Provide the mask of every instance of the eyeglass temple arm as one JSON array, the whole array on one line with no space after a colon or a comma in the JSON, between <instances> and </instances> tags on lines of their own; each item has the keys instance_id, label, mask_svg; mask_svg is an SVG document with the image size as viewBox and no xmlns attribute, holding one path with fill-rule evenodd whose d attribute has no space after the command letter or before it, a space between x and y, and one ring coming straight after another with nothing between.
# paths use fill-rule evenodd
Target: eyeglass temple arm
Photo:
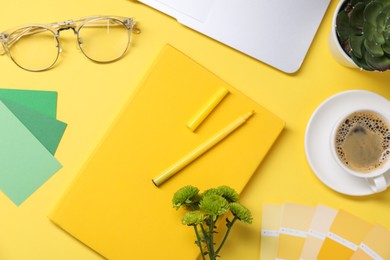
<instances>
[{"instance_id":1,"label":"eyeglass temple arm","mask_svg":"<svg viewBox=\"0 0 390 260\"><path fill-rule=\"evenodd\" d=\"M6 54L6 51L4 47L4 42L7 38L7 35L3 33L0 33L0 55L2 55Z\"/></svg>"},{"instance_id":2,"label":"eyeglass temple arm","mask_svg":"<svg viewBox=\"0 0 390 260\"><path fill-rule=\"evenodd\" d=\"M8 34L7 37L10 37L7 42L7 46L11 46L22 37L25 36L30 35L41 32L47 30L43 28L35 28L31 26L31 27L22 28L24 29L24 30L17 34L11 37ZM4 55L6 52L2 43L0 46L0 55ZM3 36L4 38L4 35Z\"/></svg>"},{"instance_id":3,"label":"eyeglass temple arm","mask_svg":"<svg viewBox=\"0 0 390 260\"><path fill-rule=\"evenodd\" d=\"M4 47L3 48L3 44L1 41L0 46L0 55L4 55L6 53Z\"/></svg>"},{"instance_id":4,"label":"eyeglass temple arm","mask_svg":"<svg viewBox=\"0 0 390 260\"><path fill-rule=\"evenodd\" d=\"M141 31L137 26L136 28L136 24L133 20L126 22L125 20L125 25L135 33L139 34ZM107 25L107 22L101 21L96 21L92 23L88 23L82 26L86 27L103 27ZM110 23L111 26L118 26L121 24L115 23Z\"/></svg>"}]
</instances>

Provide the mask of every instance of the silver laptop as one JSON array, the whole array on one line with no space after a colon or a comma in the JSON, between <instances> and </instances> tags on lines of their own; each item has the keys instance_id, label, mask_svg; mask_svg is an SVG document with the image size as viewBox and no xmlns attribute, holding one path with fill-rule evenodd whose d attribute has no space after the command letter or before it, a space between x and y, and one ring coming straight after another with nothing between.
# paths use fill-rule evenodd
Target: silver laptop
<instances>
[{"instance_id":1,"label":"silver laptop","mask_svg":"<svg viewBox=\"0 0 390 260\"><path fill-rule=\"evenodd\" d=\"M330 0L139 0L139 1L164 13L175 18L178 22L248 55L269 65L287 73L294 73L300 68L323 17L329 4Z\"/></svg>"}]
</instances>

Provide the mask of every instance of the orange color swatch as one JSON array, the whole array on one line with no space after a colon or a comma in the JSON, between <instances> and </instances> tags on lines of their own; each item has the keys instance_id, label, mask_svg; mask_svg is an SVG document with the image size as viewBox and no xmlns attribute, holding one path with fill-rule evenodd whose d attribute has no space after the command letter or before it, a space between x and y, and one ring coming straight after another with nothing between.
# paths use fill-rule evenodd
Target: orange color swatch
<instances>
[{"instance_id":1,"label":"orange color swatch","mask_svg":"<svg viewBox=\"0 0 390 260\"><path fill-rule=\"evenodd\" d=\"M326 260L333 259L335 260L340 259L349 259L354 253L358 248L358 247L368 233L372 227L372 225L356 216L353 215L341 209L336 216L333 223L320 251L317 259L321 260L322 259Z\"/></svg>"},{"instance_id":2,"label":"orange color swatch","mask_svg":"<svg viewBox=\"0 0 390 260\"><path fill-rule=\"evenodd\" d=\"M350 259L355 260L388 259L390 259L390 249L389 245L390 237L390 231L386 229L377 223L370 231L364 239L357 250Z\"/></svg>"}]
</instances>

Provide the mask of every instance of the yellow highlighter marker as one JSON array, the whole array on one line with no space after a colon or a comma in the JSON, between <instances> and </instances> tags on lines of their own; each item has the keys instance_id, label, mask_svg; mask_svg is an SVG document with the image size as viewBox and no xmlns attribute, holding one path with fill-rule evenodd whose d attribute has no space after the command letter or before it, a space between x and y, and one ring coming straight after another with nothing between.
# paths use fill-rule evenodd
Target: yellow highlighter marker
<instances>
[{"instance_id":1,"label":"yellow highlighter marker","mask_svg":"<svg viewBox=\"0 0 390 260\"><path fill-rule=\"evenodd\" d=\"M193 118L192 119L188 121L187 126L191 131L195 131L196 129L212 111L222 100L229 92L226 88L222 87L221 86L210 99L204 105L199 111L199 112L195 114Z\"/></svg>"},{"instance_id":2,"label":"yellow highlighter marker","mask_svg":"<svg viewBox=\"0 0 390 260\"><path fill-rule=\"evenodd\" d=\"M209 139L204 143L199 146L168 168L158 176L152 179L153 183L157 186L161 185L163 183L175 174L188 165L203 154L213 147L245 123L254 113L254 111L250 111L242 115L235 120L220 131Z\"/></svg>"}]
</instances>

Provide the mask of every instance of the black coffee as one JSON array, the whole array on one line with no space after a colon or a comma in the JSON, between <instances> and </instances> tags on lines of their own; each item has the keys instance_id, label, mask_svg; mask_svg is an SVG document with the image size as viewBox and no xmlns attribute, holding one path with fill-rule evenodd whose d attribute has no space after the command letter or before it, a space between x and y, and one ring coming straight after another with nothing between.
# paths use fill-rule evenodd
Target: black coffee
<instances>
[{"instance_id":1,"label":"black coffee","mask_svg":"<svg viewBox=\"0 0 390 260\"><path fill-rule=\"evenodd\" d=\"M369 173L376 169L381 168L388 158L390 153L389 145L390 143L390 127L384 118L376 113L369 111L359 111L349 115L338 127L335 138L335 146L338 157L348 168L361 173Z\"/></svg>"}]
</instances>

